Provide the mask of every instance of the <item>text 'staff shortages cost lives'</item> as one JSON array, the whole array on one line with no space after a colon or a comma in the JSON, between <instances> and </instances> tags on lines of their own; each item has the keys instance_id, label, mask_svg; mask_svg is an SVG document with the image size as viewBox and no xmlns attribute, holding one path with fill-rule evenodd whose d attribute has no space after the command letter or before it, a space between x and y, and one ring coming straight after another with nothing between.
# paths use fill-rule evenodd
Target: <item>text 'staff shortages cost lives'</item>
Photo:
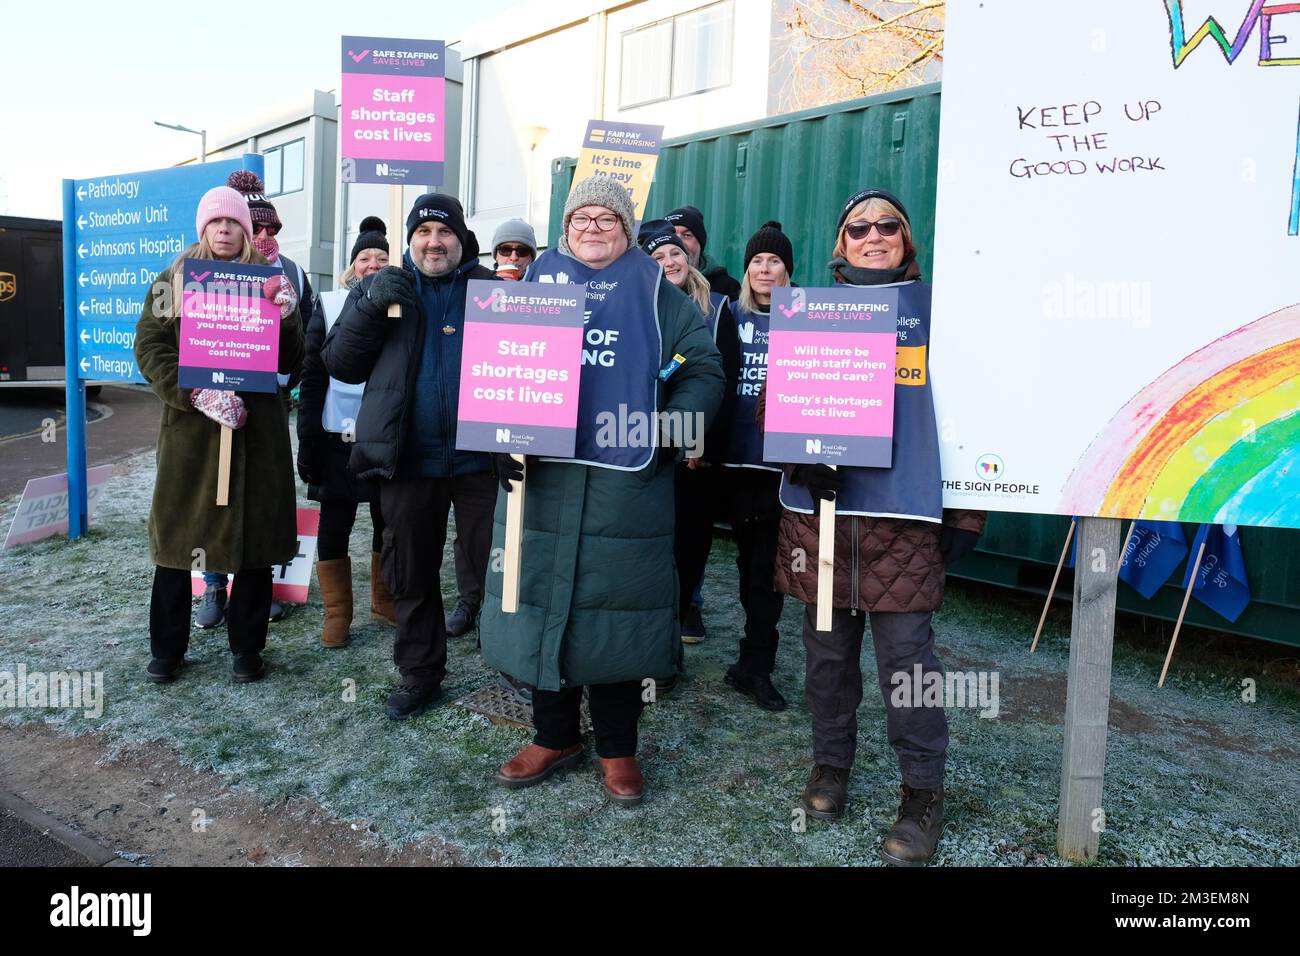
<instances>
[{"instance_id":1,"label":"text 'staff shortages cost lives'","mask_svg":"<svg viewBox=\"0 0 1300 956\"><path fill-rule=\"evenodd\" d=\"M136 326L150 281L198 239L194 227L199 200L209 188L224 185L231 171L248 168L262 176L263 157L249 153L239 159L158 170L75 180L72 208L64 210L64 242L72 244L75 271L72 280L76 288L77 343L76 372L81 379L143 382L135 363L133 349Z\"/></svg>"},{"instance_id":2,"label":"text 'staff shortages cost lives'","mask_svg":"<svg viewBox=\"0 0 1300 956\"><path fill-rule=\"evenodd\" d=\"M341 53L342 91L340 146L343 182L435 186L443 182L444 154L445 61L443 40L430 40L343 36Z\"/></svg>"}]
</instances>

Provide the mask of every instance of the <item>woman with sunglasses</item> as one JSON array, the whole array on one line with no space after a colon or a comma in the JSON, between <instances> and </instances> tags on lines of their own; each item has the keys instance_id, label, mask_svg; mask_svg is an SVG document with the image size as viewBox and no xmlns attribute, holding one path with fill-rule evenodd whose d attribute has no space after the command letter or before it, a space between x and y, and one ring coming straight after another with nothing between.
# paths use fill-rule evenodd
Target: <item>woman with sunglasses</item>
<instances>
[{"instance_id":1,"label":"woman with sunglasses","mask_svg":"<svg viewBox=\"0 0 1300 956\"><path fill-rule=\"evenodd\" d=\"M922 706L921 684L904 700L897 692L900 678L913 683L917 671L943 679L931 623L944 593L945 565L972 550L984 526L983 512L945 511L942 506L938 435L928 371L930 287L922 282L910 225L902 201L883 189L864 189L853 194L842 206L830 268L834 282L854 286L893 286L899 289L898 363L909 375L896 377L892 467L832 469L822 464L782 465L780 553L787 556L801 549L805 560L777 562L776 587L806 604L803 626L806 661L805 692L811 714L815 765L803 793L802 808L815 818L838 819L847 804L847 783L857 747L856 713L862 697L860 654L865 622L869 617L889 740L899 761L902 777L900 815L882 843L882 857L894 865L923 865L934 853L943 825L943 781L948 735L942 706ZM832 630L823 633L816 628L818 500L834 501L836 507Z\"/></svg>"},{"instance_id":2,"label":"woman with sunglasses","mask_svg":"<svg viewBox=\"0 0 1300 956\"><path fill-rule=\"evenodd\" d=\"M723 500L727 502L736 546L740 601L745 613L744 637L739 642L737 661L726 671L726 683L767 711L782 711L788 703L772 683L784 597L773 585L781 509L778 498L780 467L763 460L763 437L755 414L761 388L766 379L772 289L790 285L794 265L792 244L777 221L769 221L753 234L746 245L739 301L734 312L741 352L741 369L728 443L724 456Z\"/></svg>"}]
</instances>

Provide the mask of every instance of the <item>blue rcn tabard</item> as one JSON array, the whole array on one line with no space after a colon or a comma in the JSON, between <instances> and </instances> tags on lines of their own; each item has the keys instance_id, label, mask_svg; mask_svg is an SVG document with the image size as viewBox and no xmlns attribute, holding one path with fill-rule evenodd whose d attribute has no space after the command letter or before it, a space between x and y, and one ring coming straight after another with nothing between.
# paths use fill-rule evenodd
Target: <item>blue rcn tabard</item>
<instances>
[{"instance_id":1,"label":"blue rcn tabard","mask_svg":"<svg viewBox=\"0 0 1300 956\"><path fill-rule=\"evenodd\" d=\"M758 426L756 415L759 394L766 379L771 316L769 312L749 312L737 303L733 307L733 315L736 323L741 353L740 375L728 444L723 456L723 462L726 467L741 467L775 471L780 469L763 461L763 435Z\"/></svg>"},{"instance_id":2,"label":"blue rcn tabard","mask_svg":"<svg viewBox=\"0 0 1300 956\"><path fill-rule=\"evenodd\" d=\"M628 471L640 470L655 461L658 435L657 392L662 345L657 299L662 273L659 264L634 246L604 269L594 270L557 250L546 250L530 267L524 281L544 283L585 283L587 287L575 452L572 459L543 459L549 461L564 461ZM632 445L621 440L625 429L628 436L645 436L645 444ZM607 438L614 429L620 440L602 443L597 440L603 428Z\"/></svg>"},{"instance_id":3,"label":"blue rcn tabard","mask_svg":"<svg viewBox=\"0 0 1300 956\"><path fill-rule=\"evenodd\" d=\"M928 365L930 329L931 286L918 280L896 284L899 291L897 344L898 356L895 389L892 453L892 468L845 467L840 469L843 485L835 500L835 513L904 518L941 523L943 511L938 433ZM806 487L791 484L783 474L780 492L781 503L789 510L812 514L814 502Z\"/></svg>"}]
</instances>

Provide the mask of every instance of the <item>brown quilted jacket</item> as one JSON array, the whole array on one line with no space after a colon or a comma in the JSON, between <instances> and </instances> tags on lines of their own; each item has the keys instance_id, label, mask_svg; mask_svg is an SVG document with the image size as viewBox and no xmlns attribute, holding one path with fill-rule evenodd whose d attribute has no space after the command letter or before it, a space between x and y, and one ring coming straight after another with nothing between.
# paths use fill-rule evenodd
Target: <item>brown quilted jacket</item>
<instances>
[{"instance_id":1,"label":"brown quilted jacket","mask_svg":"<svg viewBox=\"0 0 1300 956\"><path fill-rule=\"evenodd\" d=\"M942 602L946 573L940 551L941 526L920 520L845 515L836 517L835 532L833 607L878 612L926 612L936 610ZM782 509L775 569L775 589L806 603L816 603L819 529L819 517ZM955 509L944 509L943 524L983 534L987 512ZM759 427L763 427L766 393L764 385L756 411ZM795 466L783 465L787 480Z\"/></svg>"}]
</instances>

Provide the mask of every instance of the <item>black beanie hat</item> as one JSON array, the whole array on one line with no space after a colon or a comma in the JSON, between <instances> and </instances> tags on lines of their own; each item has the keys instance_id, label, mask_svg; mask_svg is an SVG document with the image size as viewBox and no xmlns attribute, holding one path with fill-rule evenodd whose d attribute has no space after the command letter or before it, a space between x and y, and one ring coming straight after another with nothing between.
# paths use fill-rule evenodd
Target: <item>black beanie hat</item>
<instances>
[{"instance_id":1,"label":"black beanie hat","mask_svg":"<svg viewBox=\"0 0 1300 956\"><path fill-rule=\"evenodd\" d=\"M637 241L642 250L648 255L652 254L654 250L665 245L674 245L686 253L685 246L677 235L672 223L665 219L647 221L643 223L638 233Z\"/></svg>"},{"instance_id":2,"label":"black beanie hat","mask_svg":"<svg viewBox=\"0 0 1300 956\"><path fill-rule=\"evenodd\" d=\"M899 198L884 189L872 188L866 188L858 191L851 195L842 206L837 223L836 230L837 235L853 208L868 199L877 198L884 200L895 206L910 226L910 218L905 207Z\"/></svg>"},{"instance_id":3,"label":"black beanie hat","mask_svg":"<svg viewBox=\"0 0 1300 956\"><path fill-rule=\"evenodd\" d=\"M773 220L763 224L748 241L744 254L744 269L747 270L750 263L755 256L762 253L769 253L778 256L786 267L788 278L792 279L794 270L793 249L790 240L782 231L781 223Z\"/></svg>"},{"instance_id":4,"label":"black beanie hat","mask_svg":"<svg viewBox=\"0 0 1300 956\"><path fill-rule=\"evenodd\" d=\"M406 236L408 245L414 232L421 224L431 221L437 221L447 226L456 234L463 247L467 246L467 238L469 231L465 221L463 209L460 203L454 196L436 193L428 193L418 198L413 205L406 221Z\"/></svg>"},{"instance_id":5,"label":"black beanie hat","mask_svg":"<svg viewBox=\"0 0 1300 956\"><path fill-rule=\"evenodd\" d=\"M360 233L351 251L350 262L354 262L361 251L369 249L379 249L388 254L389 246L386 236L386 226L379 217L369 216L363 219L359 227Z\"/></svg>"},{"instance_id":6,"label":"black beanie hat","mask_svg":"<svg viewBox=\"0 0 1300 956\"><path fill-rule=\"evenodd\" d=\"M674 228L679 225L688 229L698 241L702 253L707 243L707 234L701 210L693 206L684 206L673 210L665 216L665 220Z\"/></svg>"}]
</instances>

